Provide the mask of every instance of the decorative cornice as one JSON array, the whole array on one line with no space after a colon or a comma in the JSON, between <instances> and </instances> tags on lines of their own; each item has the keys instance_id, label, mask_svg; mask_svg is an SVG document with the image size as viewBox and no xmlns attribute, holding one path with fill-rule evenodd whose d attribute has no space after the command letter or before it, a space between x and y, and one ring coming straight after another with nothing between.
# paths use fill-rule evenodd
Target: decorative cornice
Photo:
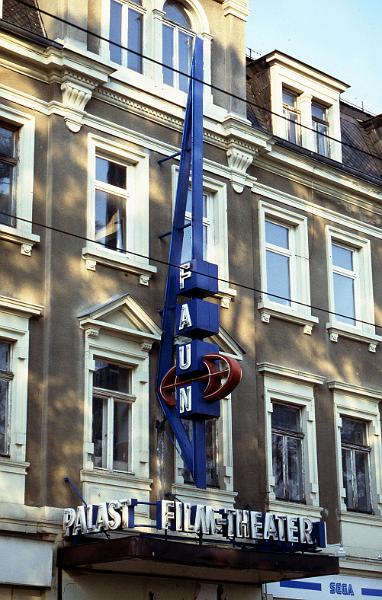
<instances>
[{"instance_id":1,"label":"decorative cornice","mask_svg":"<svg viewBox=\"0 0 382 600\"><path fill-rule=\"evenodd\" d=\"M354 395L365 396L377 400L382 400L382 394L381 390L360 386L338 381L332 380L327 382L328 388L337 391L346 392Z\"/></svg>"},{"instance_id":2,"label":"decorative cornice","mask_svg":"<svg viewBox=\"0 0 382 600\"><path fill-rule=\"evenodd\" d=\"M225 17L231 15L236 17L244 21L246 21L249 14L248 4L247 0L223 0L223 13Z\"/></svg>"},{"instance_id":3,"label":"decorative cornice","mask_svg":"<svg viewBox=\"0 0 382 600\"><path fill-rule=\"evenodd\" d=\"M312 384L317 384L322 385L326 381L325 377L317 374L294 369L292 368L283 366L268 362L257 363L257 370L268 375L273 375L285 377L298 380L304 382Z\"/></svg>"},{"instance_id":4,"label":"decorative cornice","mask_svg":"<svg viewBox=\"0 0 382 600\"><path fill-rule=\"evenodd\" d=\"M38 316L42 315L44 307L41 305L17 299L4 296L0 296L0 309L7 309L23 316Z\"/></svg>"}]
</instances>

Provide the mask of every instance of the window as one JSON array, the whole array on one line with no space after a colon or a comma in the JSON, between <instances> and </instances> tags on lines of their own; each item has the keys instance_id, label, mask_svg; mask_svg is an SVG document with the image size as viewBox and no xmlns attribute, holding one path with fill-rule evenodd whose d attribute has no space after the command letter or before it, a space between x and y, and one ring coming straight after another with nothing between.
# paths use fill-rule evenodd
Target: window
<instances>
[{"instance_id":1,"label":"window","mask_svg":"<svg viewBox=\"0 0 382 600\"><path fill-rule=\"evenodd\" d=\"M227 219L227 185L220 182L204 174L203 181L203 219L204 259L218 265L219 272L219 294L222 299L222 305L228 308L230 299L236 295L236 291L229 287L228 242ZM184 232L182 254L182 261L187 261L191 256L191 252L192 232L191 227L185 227ZM172 171L172 190L173 194L172 199L174 208L175 203L178 175L178 167L173 164ZM185 224L190 223L192 216L192 207L191 188L188 192L185 217Z\"/></svg>"},{"instance_id":2,"label":"window","mask_svg":"<svg viewBox=\"0 0 382 600\"><path fill-rule=\"evenodd\" d=\"M215 246L213 212L213 195L205 192L203 195L203 258L210 262L215 262L214 253ZM184 262L191 260L192 248L192 229L191 226L184 228L182 254L181 260ZM187 197L187 201L185 217L185 224L191 224L192 218L192 193L189 189Z\"/></svg>"},{"instance_id":3,"label":"window","mask_svg":"<svg viewBox=\"0 0 382 600\"><path fill-rule=\"evenodd\" d=\"M374 309L372 275L371 265L370 244L369 240L354 234L345 232L330 226L327 230L327 241L330 309L329 322L327 327L332 341L337 342L339 336L348 337L369 343L369 351L375 352L377 339L375 335L374 320Z\"/></svg>"},{"instance_id":4,"label":"window","mask_svg":"<svg viewBox=\"0 0 382 600\"><path fill-rule=\"evenodd\" d=\"M162 36L162 61L165 66L163 68L163 82L166 84L187 92L189 87L189 77L183 73L190 73L192 59L193 39L193 35L190 30L191 24L185 8L177 1L167 0L164 4L163 8L164 16Z\"/></svg>"},{"instance_id":5,"label":"window","mask_svg":"<svg viewBox=\"0 0 382 600\"><path fill-rule=\"evenodd\" d=\"M32 233L33 186L34 180L34 118L15 109L0 105L0 238L17 243L21 246L21 253L27 256L31 255L33 245L40 241L39 236Z\"/></svg>"},{"instance_id":6,"label":"window","mask_svg":"<svg viewBox=\"0 0 382 600\"><path fill-rule=\"evenodd\" d=\"M83 467L81 474L84 496L89 503L106 501L111 498L135 497L148 502L150 497L149 456L149 355L153 342L160 340L160 330L149 316L128 293L93 309L86 310L78 319L85 336L85 382ZM148 517L148 509L141 507L144 514Z\"/></svg>"},{"instance_id":7,"label":"window","mask_svg":"<svg viewBox=\"0 0 382 600\"><path fill-rule=\"evenodd\" d=\"M127 175L128 171L127 166L97 155L96 160L95 204L95 240L109 248L119 251L125 251L127 246L126 238L127 236L127 204L129 197L127 190Z\"/></svg>"},{"instance_id":8,"label":"window","mask_svg":"<svg viewBox=\"0 0 382 600\"><path fill-rule=\"evenodd\" d=\"M370 469L369 465L370 447L367 446L367 423L358 420L342 417L341 439L342 455L343 486L346 494L345 498L345 502L347 509L359 512L371 512L370 481Z\"/></svg>"},{"instance_id":9,"label":"window","mask_svg":"<svg viewBox=\"0 0 382 600\"><path fill-rule=\"evenodd\" d=\"M291 260L294 256L293 248L294 232L288 226L266 219L265 224L266 258L267 290L268 294L268 298L274 302L287 305L291 305Z\"/></svg>"},{"instance_id":10,"label":"window","mask_svg":"<svg viewBox=\"0 0 382 600\"><path fill-rule=\"evenodd\" d=\"M324 156L329 156L329 141L327 137L329 130L329 124L327 118L327 109L323 106L319 104L312 102L312 127L314 131L314 135L315 151L320 154Z\"/></svg>"},{"instance_id":11,"label":"window","mask_svg":"<svg viewBox=\"0 0 382 600\"><path fill-rule=\"evenodd\" d=\"M275 479L275 495L277 499L299 502L304 502L303 469L302 451L303 445L303 434L301 431L301 424L300 409L293 406L273 403L272 422L272 454L273 476Z\"/></svg>"},{"instance_id":12,"label":"window","mask_svg":"<svg viewBox=\"0 0 382 600\"><path fill-rule=\"evenodd\" d=\"M15 191L17 158L18 149L17 146L17 132L12 128L0 123L0 223L14 227L15 225Z\"/></svg>"},{"instance_id":13,"label":"window","mask_svg":"<svg viewBox=\"0 0 382 600\"><path fill-rule=\"evenodd\" d=\"M94 466L110 470L129 471L130 450L129 446L131 438L130 428L131 424L130 406L135 399L131 392L132 388L132 370L123 366L96 359L93 377L93 433L94 453L93 458Z\"/></svg>"},{"instance_id":14,"label":"window","mask_svg":"<svg viewBox=\"0 0 382 600\"><path fill-rule=\"evenodd\" d=\"M142 66L143 14L139 7L142 3L141 0L111 0L110 5L110 14L109 37L116 44L110 43L109 45L110 59L114 62L140 73L142 72Z\"/></svg>"},{"instance_id":15,"label":"window","mask_svg":"<svg viewBox=\"0 0 382 600\"><path fill-rule=\"evenodd\" d=\"M358 285L357 274L358 269L357 260L357 251L351 248L332 242L332 269L333 285L334 303L336 314L336 319L345 323L352 325L356 325L355 295L356 291L356 285Z\"/></svg>"},{"instance_id":16,"label":"window","mask_svg":"<svg viewBox=\"0 0 382 600\"><path fill-rule=\"evenodd\" d=\"M299 110L297 108L297 94L284 88L283 89L282 95L283 107L283 112L285 124L285 136L287 140L295 144L301 144L300 114Z\"/></svg>"},{"instance_id":17,"label":"window","mask_svg":"<svg viewBox=\"0 0 382 600\"><path fill-rule=\"evenodd\" d=\"M362 535L362 531L357 531L354 524L363 524L362 516L356 513L372 513L380 519L382 512L382 451L380 405L382 398L381 390L354 385L339 381L329 381L327 385L333 392L336 438L336 457L340 512L341 510L344 533L353 540ZM370 537L370 547L375 543ZM375 545L379 546L376 540Z\"/></svg>"},{"instance_id":18,"label":"window","mask_svg":"<svg viewBox=\"0 0 382 600\"><path fill-rule=\"evenodd\" d=\"M82 251L82 255L88 269L94 271L98 263L138 275L141 285L148 285L150 277L157 269L149 263L149 161L148 152L139 150L126 142L122 145L89 134L88 231L86 247Z\"/></svg>"},{"instance_id":19,"label":"window","mask_svg":"<svg viewBox=\"0 0 382 600\"><path fill-rule=\"evenodd\" d=\"M43 307L23 300L1 296L1 304L3 309L0 313L0 478L1 482L0 491L0 502L8 502L11 494L14 504L25 504L25 480L29 463L26 462L26 438L27 416L29 344L29 318L41 315Z\"/></svg>"},{"instance_id":20,"label":"window","mask_svg":"<svg viewBox=\"0 0 382 600\"><path fill-rule=\"evenodd\" d=\"M318 318L311 315L310 308L309 252L308 245L307 218L299 214L261 200L259 202L260 256L262 299L258 305L263 323L268 323L271 316L295 322L304 326L304 332L310 335L314 323L318 322Z\"/></svg>"},{"instance_id":21,"label":"window","mask_svg":"<svg viewBox=\"0 0 382 600\"><path fill-rule=\"evenodd\" d=\"M218 488L220 487L219 468L220 459L219 452L219 419L206 419L206 481L208 487ZM185 484L193 484L193 479L191 473L184 464L183 471L183 479ZM190 440L192 437L192 421L188 420L183 420L183 423L188 433Z\"/></svg>"},{"instance_id":22,"label":"window","mask_svg":"<svg viewBox=\"0 0 382 600\"><path fill-rule=\"evenodd\" d=\"M300 504L302 509L294 508L297 514L310 514L319 517L319 499L316 432L314 385L322 385L326 378L316 374L293 369L272 363L264 362L257 365L258 370L264 377L265 423L265 437L264 441L266 456L268 510L285 510L285 502Z\"/></svg>"},{"instance_id":23,"label":"window","mask_svg":"<svg viewBox=\"0 0 382 600\"><path fill-rule=\"evenodd\" d=\"M10 343L4 341L0 341L0 455L7 455L9 452L9 390L13 377L10 367L11 345Z\"/></svg>"}]
</instances>

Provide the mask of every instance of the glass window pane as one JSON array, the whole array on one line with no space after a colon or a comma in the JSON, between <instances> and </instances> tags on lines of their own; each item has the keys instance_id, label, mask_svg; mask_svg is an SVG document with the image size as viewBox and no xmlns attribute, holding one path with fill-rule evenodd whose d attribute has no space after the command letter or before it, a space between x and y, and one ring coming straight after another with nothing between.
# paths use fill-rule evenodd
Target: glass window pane
<instances>
[{"instance_id":1,"label":"glass window pane","mask_svg":"<svg viewBox=\"0 0 382 600\"><path fill-rule=\"evenodd\" d=\"M267 250L266 255L267 287L268 297L275 302L286 305L290 305L290 281L289 258L279 254Z\"/></svg>"},{"instance_id":2,"label":"glass window pane","mask_svg":"<svg viewBox=\"0 0 382 600\"><path fill-rule=\"evenodd\" d=\"M5 454L8 452L7 443L7 425L8 415L7 417L8 409L8 392L9 382L0 380L0 454Z\"/></svg>"},{"instance_id":3,"label":"glass window pane","mask_svg":"<svg viewBox=\"0 0 382 600\"><path fill-rule=\"evenodd\" d=\"M266 242L289 250L289 228L285 226L266 220L265 223L265 228Z\"/></svg>"},{"instance_id":4,"label":"glass window pane","mask_svg":"<svg viewBox=\"0 0 382 600\"><path fill-rule=\"evenodd\" d=\"M304 497L303 487L302 466L302 446L301 439L287 437L287 453L288 469L287 467L288 475L287 483L288 493L288 499L294 501L303 501Z\"/></svg>"},{"instance_id":5,"label":"glass window pane","mask_svg":"<svg viewBox=\"0 0 382 600\"><path fill-rule=\"evenodd\" d=\"M128 394L131 392L131 369L115 364L98 359L95 359L95 370L93 376L93 385L96 387Z\"/></svg>"},{"instance_id":6,"label":"glass window pane","mask_svg":"<svg viewBox=\"0 0 382 600\"><path fill-rule=\"evenodd\" d=\"M95 233L95 240L109 248L120 251L124 251L126 247L125 230L126 232L126 199L117 195L111 194L98 190L96 190L95 206L96 210Z\"/></svg>"},{"instance_id":7,"label":"glass window pane","mask_svg":"<svg viewBox=\"0 0 382 600\"><path fill-rule=\"evenodd\" d=\"M2 371L9 372L10 368L10 344L6 342L0 342L0 371Z\"/></svg>"},{"instance_id":8,"label":"glass window pane","mask_svg":"<svg viewBox=\"0 0 382 600\"><path fill-rule=\"evenodd\" d=\"M191 70L192 50L192 43L193 39L191 36L180 31L179 34L179 47L178 68L180 72L179 77L179 87L183 92L188 92L190 80L186 75L182 75L181 73L189 74Z\"/></svg>"},{"instance_id":9,"label":"glass window pane","mask_svg":"<svg viewBox=\"0 0 382 600\"><path fill-rule=\"evenodd\" d=\"M122 12L122 5L118 2L112 0L110 6L110 29L109 34L110 40L114 42L120 46L117 46L111 43L109 44L110 52L110 59L118 64L122 64L121 36Z\"/></svg>"},{"instance_id":10,"label":"glass window pane","mask_svg":"<svg viewBox=\"0 0 382 600\"><path fill-rule=\"evenodd\" d=\"M362 452L354 451L355 459L356 482L357 494L357 510L363 512L371 512L370 490L369 477L368 454L367 452Z\"/></svg>"},{"instance_id":11,"label":"glass window pane","mask_svg":"<svg viewBox=\"0 0 382 600\"><path fill-rule=\"evenodd\" d=\"M0 223L11 226L13 226L14 215L14 211L12 205L12 186L13 166L5 164L0 162Z\"/></svg>"},{"instance_id":12,"label":"glass window pane","mask_svg":"<svg viewBox=\"0 0 382 600\"><path fill-rule=\"evenodd\" d=\"M283 465L284 461L283 454L283 438L281 435L273 434L272 437L272 461L273 475L275 479L275 492L276 498L285 498L285 493L284 470Z\"/></svg>"},{"instance_id":13,"label":"glass window pane","mask_svg":"<svg viewBox=\"0 0 382 600\"><path fill-rule=\"evenodd\" d=\"M141 14L134 10L129 9L128 14L128 48L134 51L140 54L128 53L128 68L132 69L138 72L142 72L142 56L138 55L142 54L142 25L143 19Z\"/></svg>"},{"instance_id":14,"label":"glass window pane","mask_svg":"<svg viewBox=\"0 0 382 600\"><path fill-rule=\"evenodd\" d=\"M355 508L354 504L353 491L352 470L351 451L343 448L342 451L342 459L343 481L343 486L346 492L345 501L346 507L350 510Z\"/></svg>"},{"instance_id":15,"label":"glass window pane","mask_svg":"<svg viewBox=\"0 0 382 600\"><path fill-rule=\"evenodd\" d=\"M211 487L219 487L219 471L218 473L219 455L218 440L217 421L214 419L208 419L206 422L206 471L207 485Z\"/></svg>"},{"instance_id":16,"label":"glass window pane","mask_svg":"<svg viewBox=\"0 0 382 600\"><path fill-rule=\"evenodd\" d=\"M283 103L289 106L294 107L296 103L296 95L291 92L290 92L287 90L283 89L282 95Z\"/></svg>"},{"instance_id":17,"label":"glass window pane","mask_svg":"<svg viewBox=\"0 0 382 600\"><path fill-rule=\"evenodd\" d=\"M114 426L113 449L113 469L127 471L128 469L128 458L129 430L129 416L130 406L125 402L114 401Z\"/></svg>"},{"instance_id":18,"label":"glass window pane","mask_svg":"<svg viewBox=\"0 0 382 600\"><path fill-rule=\"evenodd\" d=\"M103 422L104 418L104 401L102 398L94 397L93 398L92 441L94 445L93 463L95 467L101 467L106 468L106 423Z\"/></svg>"},{"instance_id":19,"label":"glass window pane","mask_svg":"<svg viewBox=\"0 0 382 600\"><path fill-rule=\"evenodd\" d=\"M332 244L332 259L333 265L338 267L352 271L353 269L353 250L336 244Z\"/></svg>"},{"instance_id":20,"label":"glass window pane","mask_svg":"<svg viewBox=\"0 0 382 600\"><path fill-rule=\"evenodd\" d=\"M8 157L14 157L14 148L15 132L9 129L0 126L0 155Z\"/></svg>"},{"instance_id":21,"label":"glass window pane","mask_svg":"<svg viewBox=\"0 0 382 600\"><path fill-rule=\"evenodd\" d=\"M100 157L96 157L96 179L105 183L121 188L126 189L126 184L127 170L126 166L116 163Z\"/></svg>"},{"instance_id":22,"label":"glass window pane","mask_svg":"<svg viewBox=\"0 0 382 600\"><path fill-rule=\"evenodd\" d=\"M323 106L316 104L312 103L312 117L315 117L319 119L324 120L326 119L326 110Z\"/></svg>"},{"instance_id":23,"label":"glass window pane","mask_svg":"<svg viewBox=\"0 0 382 600\"><path fill-rule=\"evenodd\" d=\"M365 445L366 441L366 425L364 422L348 418L342 417L341 441L345 443L350 443L360 445Z\"/></svg>"},{"instance_id":24,"label":"glass window pane","mask_svg":"<svg viewBox=\"0 0 382 600\"><path fill-rule=\"evenodd\" d=\"M353 279L337 273L333 273L334 302L335 304L336 319L345 323L352 325L356 325L355 316L354 280Z\"/></svg>"},{"instance_id":25,"label":"glass window pane","mask_svg":"<svg viewBox=\"0 0 382 600\"><path fill-rule=\"evenodd\" d=\"M179 2L169 0L164 3L163 10L165 14L165 18L183 27L190 29L190 22L185 10Z\"/></svg>"},{"instance_id":26,"label":"glass window pane","mask_svg":"<svg viewBox=\"0 0 382 600\"><path fill-rule=\"evenodd\" d=\"M300 410L295 407L282 404L273 403L272 422L272 427L296 432L300 432Z\"/></svg>"},{"instance_id":27,"label":"glass window pane","mask_svg":"<svg viewBox=\"0 0 382 600\"><path fill-rule=\"evenodd\" d=\"M173 28L165 25L163 27L163 40L162 57L162 61L165 66L163 68L163 82L168 85L173 86L174 84L174 71L170 68L165 67L173 67L174 45L174 32Z\"/></svg>"}]
</instances>

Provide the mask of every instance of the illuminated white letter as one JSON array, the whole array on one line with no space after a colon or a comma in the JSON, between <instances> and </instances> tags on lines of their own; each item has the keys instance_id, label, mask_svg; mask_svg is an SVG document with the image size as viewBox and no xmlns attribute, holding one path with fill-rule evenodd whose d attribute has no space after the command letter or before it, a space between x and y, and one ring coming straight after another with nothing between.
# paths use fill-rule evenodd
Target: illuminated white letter
<instances>
[{"instance_id":1,"label":"illuminated white letter","mask_svg":"<svg viewBox=\"0 0 382 600\"><path fill-rule=\"evenodd\" d=\"M183 304L181 308L180 319L179 326L179 330L181 330L185 327L189 327L192 326L192 322L190 314L188 305L187 304Z\"/></svg>"},{"instance_id":2,"label":"illuminated white letter","mask_svg":"<svg viewBox=\"0 0 382 600\"><path fill-rule=\"evenodd\" d=\"M180 388L179 391L179 411L180 413L189 412L192 408L192 390L191 386L187 386L186 388Z\"/></svg>"},{"instance_id":3,"label":"illuminated white letter","mask_svg":"<svg viewBox=\"0 0 382 600\"><path fill-rule=\"evenodd\" d=\"M191 343L182 346L179 346L179 368L183 370L184 370L188 369L191 365Z\"/></svg>"}]
</instances>

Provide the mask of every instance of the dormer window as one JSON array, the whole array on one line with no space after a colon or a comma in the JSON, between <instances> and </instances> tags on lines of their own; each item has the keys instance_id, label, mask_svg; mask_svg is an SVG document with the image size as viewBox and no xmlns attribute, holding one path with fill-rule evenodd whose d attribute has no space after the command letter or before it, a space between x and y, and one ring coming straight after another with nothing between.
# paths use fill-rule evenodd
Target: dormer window
<instances>
[{"instance_id":1,"label":"dormer window","mask_svg":"<svg viewBox=\"0 0 382 600\"><path fill-rule=\"evenodd\" d=\"M287 89L283 88L283 115L285 118L285 136L287 140L295 144L301 145L300 112L297 107L297 94Z\"/></svg>"},{"instance_id":2,"label":"dormer window","mask_svg":"<svg viewBox=\"0 0 382 600\"><path fill-rule=\"evenodd\" d=\"M320 154L324 156L329 156L329 146L327 137L329 133L329 123L327 119L327 108L318 103L312 101L312 126L314 134L315 151Z\"/></svg>"},{"instance_id":3,"label":"dormer window","mask_svg":"<svg viewBox=\"0 0 382 600\"><path fill-rule=\"evenodd\" d=\"M191 68L193 41L193 35L191 31L191 22L184 7L178 2L167 0L164 5L162 58L164 65L163 70L163 83L187 92L189 85L189 78L182 73L190 73Z\"/></svg>"}]
</instances>

